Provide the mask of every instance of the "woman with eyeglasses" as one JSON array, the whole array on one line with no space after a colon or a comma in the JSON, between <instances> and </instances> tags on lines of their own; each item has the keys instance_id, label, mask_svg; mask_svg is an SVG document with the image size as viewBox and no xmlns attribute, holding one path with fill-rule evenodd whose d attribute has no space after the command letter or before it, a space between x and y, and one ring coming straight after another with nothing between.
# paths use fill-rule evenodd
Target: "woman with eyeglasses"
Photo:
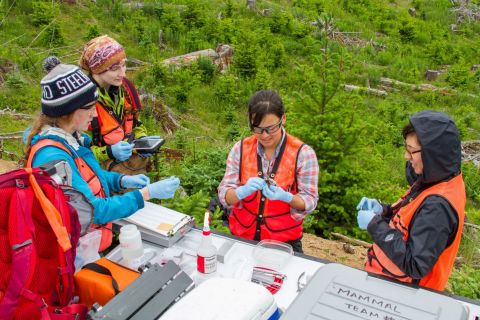
<instances>
[{"instance_id":1,"label":"woman with eyeglasses","mask_svg":"<svg viewBox=\"0 0 480 320\"><path fill-rule=\"evenodd\" d=\"M377 200L363 197L357 207L357 219L359 227L368 231L374 243L368 252L368 259L365 265L367 271L386 276L404 282L412 283L432 289L443 290L451 273L460 242L464 223L466 198L465 187L461 171L461 146L459 132L455 124L448 115L437 111L428 110L413 114L403 132L405 143L404 157L410 163L406 170L407 178L411 186L397 202L391 205L382 204Z\"/></svg>"},{"instance_id":2,"label":"woman with eyeglasses","mask_svg":"<svg viewBox=\"0 0 480 320\"><path fill-rule=\"evenodd\" d=\"M82 68L87 71L91 79L97 85L99 97L96 107L97 115L93 120L90 127L90 131L93 142L92 151L105 169L131 174L146 172L147 158L152 154L134 154L132 140L147 136L147 130L140 120L139 115L141 104L136 88L130 80L126 78L126 55L123 47L115 40L107 35L103 35L91 40L85 45L79 63Z\"/></svg>"},{"instance_id":3,"label":"woman with eyeglasses","mask_svg":"<svg viewBox=\"0 0 480 320\"><path fill-rule=\"evenodd\" d=\"M95 84L77 66L63 64L55 57L48 57L44 63L44 68L48 73L41 81L42 93L41 114L35 121L27 137L25 150L27 167L37 167L51 161L65 161L69 166L72 172L72 186L84 195L92 204L94 208L94 223L103 231L99 252L105 249L112 243L111 221L129 216L143 207L145 201L153 198L162 199L171 198L179 185L179 178L173 177L150 184L150 178L142 174L134 175L125 175L114 172L103 170L90 149L91 141L90 137L82 133L87 130L91 122L97 114L96 106L98 94ZM111 192L118 192L126 189L135 189L120 195L111 196Z\"/></svg>"},{"instance_id":4,"label":"woman with eyeglasses","mask_svg":"<svg viewBox=\"0 0 480 320\"><path fill-rule=\"evenodd\" d=\"M288 134L284 128L286 119L284 106L281 98L277 93L271 90L262 90L255 93L250 99L248 107L248 116L252 135L236 143L230 152L227 161L226 171L223 179L218 188L218 196L223 205L232 209L229 218L229 226L232 234L248 239L255 240L273 239L291 244L294 250L303 253L301 240L303 219L316 208L318 197L318 162L314 150L298 139Z\"/></svg>"}]
</instances>

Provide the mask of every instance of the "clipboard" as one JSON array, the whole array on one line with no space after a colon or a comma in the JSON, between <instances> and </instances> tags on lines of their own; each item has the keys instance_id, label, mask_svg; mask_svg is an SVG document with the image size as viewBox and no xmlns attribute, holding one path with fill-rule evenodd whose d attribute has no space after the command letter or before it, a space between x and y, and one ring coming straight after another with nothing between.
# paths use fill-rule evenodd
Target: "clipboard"
<instances>
[{"instance_id":1,"label":"clipboard","mask_svg":"<svg viewBox=\"0 0 480 320\"><path fill-rule=\"evenodd\" d=\"M142 235L142 239L152 242L165 247L170 247L195 225L195 219L190 216L164 207L147 201L144 207L129 217L116 221L115 223L121 226L128 224L136 224Z\"/></svg>"}]
</instances>

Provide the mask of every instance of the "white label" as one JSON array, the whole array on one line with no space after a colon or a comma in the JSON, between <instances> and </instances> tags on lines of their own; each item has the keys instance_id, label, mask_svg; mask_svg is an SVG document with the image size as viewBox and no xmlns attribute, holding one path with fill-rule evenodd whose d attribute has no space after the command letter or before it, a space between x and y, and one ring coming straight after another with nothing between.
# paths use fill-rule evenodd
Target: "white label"
<instances>
[{"instance_id":1,"label":"white label","mask_svg":"<svg viewBox=\"0 0 480 320\"><path fill-rule=\"evenodd\" d=\"M199 272L207 274L215 272L217 268L217 262L216 255L211 256L207 257L204 257L197 255L197 269Z\"/></svg>"}]
</instances>

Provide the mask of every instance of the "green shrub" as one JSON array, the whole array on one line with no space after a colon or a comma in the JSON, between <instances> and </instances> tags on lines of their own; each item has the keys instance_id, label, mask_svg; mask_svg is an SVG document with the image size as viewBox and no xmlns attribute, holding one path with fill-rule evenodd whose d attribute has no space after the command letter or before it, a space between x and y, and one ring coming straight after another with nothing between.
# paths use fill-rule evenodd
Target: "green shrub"
<instances>
[{"instance_id":1,"label":"green shrub","mask_svg":"<svg viewBox=\"0 0 480 320\"><path fill-rule=\"evenodd\" d=\"M449 283L451 287L450 291L455 294L477 300L480 299L480 270L474 268L464 264L460 270L454 269L449 279Z\"/></svg>"},{"instance_id":2,"label":"green shrub","mask_svg":"<svg viewBox=\"0 0 480 320\"><path fill-rule=\"evenodd\" d=\"M411 42L414 38L416 35L416 30L415 26L413 22L404 20L401 25L398 31L400 38L403 42Z\"/></svg>"},{"instance_id":3,"label":"green shrub","mask_svg":"<svg viewBox=\"0 0 480 320\"><path fill-rule=\"evenodd\" d=\"M45 46L51 48L61 46L65 44L65 38L64 38L61 26L57 23L56 22L51 24L45 29L45 30L41 38L41 43Z\"/></svg>"},{"instance_id":4,"label":"green shrub","mask_svg":"<svg viewBox=\"0 0 480 320\"><path fill-rule=\"evenodd\" d=\"M8 88L13 89L18 89L24 87L26 84L19 73L10 73L5 76L5 83Z\"/></svg>"},{"instance_id":5,"label":"green shrub","mask_svg":"<svg viewBox=\"0 0 480 320\"><path fill-rule=\"evenodd\" d=\"M209 83L213 80L217 70L217 66L208 58L200 58L195 62L194 67L198 72L200 75L201 81L204 83Z\"/></svg>"},{"instance_id":6,"label":"green shrub","mask_svg":"<svg viewBox=\"0 0 480 320\"><path fill-rule=\"evenodd\" d=\"M93 24L93 25L88 26L87 32L84 37L85 40L88 41L97 37L101 35L97 24Z\"/></svg>"},{"instance_id":7,"label":"green shrub","mask_svg":"<svg viewBox=\"0 0 480 320\"><path fill-rule=\"evenodd\" d=\"M239 42L235 47L235 52L233 60L234 66L236 71L243 77L248 79L254 78L256 74L257 70L257 57L258 49L255 34L247 32L240 37Z\"/></svg>"},{"instance_id":8,"label":"green shrub","mask_svg":"<svg viewBox=\"0 0 480 320\"><path fill-rule=\"evenodd\" d=\"M32 7L33 11L30 16L31 16L32 24L35 26L39 26L49 24L53 19L56 13L56 7L55 2L52 2L39 0L32 2Z\"/></svg>"}]
</instances>

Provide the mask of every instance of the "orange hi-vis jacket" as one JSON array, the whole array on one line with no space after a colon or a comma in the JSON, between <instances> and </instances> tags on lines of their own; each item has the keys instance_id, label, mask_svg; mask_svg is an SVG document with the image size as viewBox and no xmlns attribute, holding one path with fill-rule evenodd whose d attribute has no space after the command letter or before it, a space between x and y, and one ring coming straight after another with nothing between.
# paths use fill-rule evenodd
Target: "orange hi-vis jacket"
<instances>
[{"instance_id":1,"label":"orange hi-vis jacket","mask_svg":"<svg viewBox=\"0 0 480 320\"><path fill-rule=\"evenodd\" d=\"M50 139L43 139L32 145L26 164L26 168L31 168L35 153L46 146L54 146L68 153L73 158L82 178L87 182L93 194L97 197L105 198L106 196L105 192L98 177L88 164L80 157L75 157L69 149L63 143ZM112 223L110 222L102 226L92 225L92 229L101 228L102 230L102 234L99 252L104 250L110 246L112 242Z\"/></svg>"},{"instance_id":2,"label":"orange hi-vis jacket","mask_svg":"<svg viewBox=\"0 0 480 320\"><path fill-rule=\"evenodd\" d=\"M233 208L229 220L230 229L233 234L244 238L257 240L270 239L286 242L299 239L302 234L302 225L303 221L295 221L291 216L291 209L289 204L278 200L270 200L263 196L260 190L241 200L241 204ZM295 195L297 192L296 169L297 169L296 163L299 152L304 143L294 137L287 134L285 138L271 173L267 175L274 180L278 186ZM245 185L249 178L256 177L264 177L261 159L257 152L257 148L258 142L255 136L251 136L242 140L241 151L241 159L239 176L241 185Z\"/></svg>"},{"instance_id":3,"label":"orange hi-vis jacket","mask_svg":"<svg viewBox=\"0 0 480 320\"><path fill-rule=\"evenodd\" d=\"M466 200L465 188L462 173L448 181L439 183L423 191L414 199L409 203L398 210L390 221L389 226L402 232L404 241L407 242L409 238L409 230L410 224L416 212L426 197L433 195L440 196L446 199L454 209L457 214L458 220L458 226L454 240L446 247L429 273L421 279L415 280L411 278L396 266L380 248L375 242L368 252L368 259L365 266L366 271L382 275L396 279L403 282L417 283L421 286L442 291L444 289L452 270L461 239L464 221L464 211ZM410 190L399 200L400 202L409 194Z\"/></svg>"}]
</instances>

